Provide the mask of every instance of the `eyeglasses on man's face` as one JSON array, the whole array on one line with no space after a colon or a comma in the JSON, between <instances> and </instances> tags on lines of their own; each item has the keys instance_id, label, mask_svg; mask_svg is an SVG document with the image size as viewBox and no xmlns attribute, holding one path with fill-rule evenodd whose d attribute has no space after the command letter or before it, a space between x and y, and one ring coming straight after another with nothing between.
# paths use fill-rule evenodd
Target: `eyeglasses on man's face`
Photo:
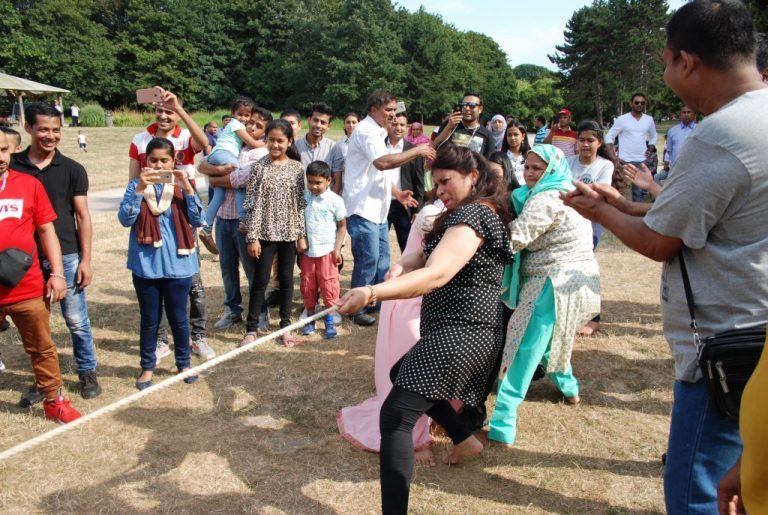
<instances>
[{"instance_id":1,"label":"eyeglasses on man's face","mask_svg":"<svg viewBox=\"0 0 768 515\"><path fill-rule=\"evenodd\" d=\"M634 105L646 105L646 101L634 101Z\"/></svg>"},{"instance_id":2,"label":"eyeglasses on man's face","mask_svg":"<svg viewBox=\"0 0 768 515\"><path fill-rule=\"evenodd\" d=\"M467 108L472 109L477 107L481 105L481 104L474 102L465 102L458 104L463 108Z\"/></svg>"}]
</instances>

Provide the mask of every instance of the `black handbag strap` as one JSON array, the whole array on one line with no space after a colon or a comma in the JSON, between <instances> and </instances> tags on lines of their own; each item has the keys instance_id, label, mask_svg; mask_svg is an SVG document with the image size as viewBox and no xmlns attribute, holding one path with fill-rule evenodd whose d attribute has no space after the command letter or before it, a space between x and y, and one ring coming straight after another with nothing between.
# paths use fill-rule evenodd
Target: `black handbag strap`
<instances>
[{"instance_id":1,"label":"black handbag strap","mask_svg":"<svg viewBox=\"0 0 768 515\"><path fill-rule=\"evenodd\" d=\"M695 318L694 309L694 302L692 290L683 255L682 248L678 253L678 257L680 265L687 304L691 321L690 326L694 336L694 340L697 350L701 351L701 342L698 333L698 326Z\"/></svg>"}]
</instances>

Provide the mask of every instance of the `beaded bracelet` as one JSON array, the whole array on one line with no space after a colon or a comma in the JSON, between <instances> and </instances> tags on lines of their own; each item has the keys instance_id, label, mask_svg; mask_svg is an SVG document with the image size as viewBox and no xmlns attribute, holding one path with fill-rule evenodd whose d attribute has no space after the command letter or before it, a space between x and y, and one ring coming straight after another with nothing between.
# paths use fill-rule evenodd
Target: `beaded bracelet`
<instances>
[{"instance_id":1,"label":"beaded bracelet","mask_svg":"<svg viewBox=\"0 0 768 515\"><path fill-rule=\"evenodd\" d=\"M50 272L49 277L56 277L62 279L66 281L66 277L62 274L55 273L51 273Z\"/></svg>"},{"instance_id":2,"label":"beaded bracelet","mask_svg":"<svg viewBox=\"0 0 768 515\"><path fill-rule=\"evenodd\" d=\"M371 285L366 285L369 290L371 298L369 304L368 302L368 306L372 307L376 307L375 306L378 300L374 287Z\"/></svg>"}]
</instances>

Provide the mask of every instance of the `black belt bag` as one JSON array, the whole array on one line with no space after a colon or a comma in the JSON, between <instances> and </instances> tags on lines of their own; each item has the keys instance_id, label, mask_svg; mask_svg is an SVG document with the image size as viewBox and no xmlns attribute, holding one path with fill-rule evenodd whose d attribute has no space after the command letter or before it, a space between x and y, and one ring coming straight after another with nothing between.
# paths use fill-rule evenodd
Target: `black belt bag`
<instances>
[{"instance_id":1,"label":"black belt bag","mask_svg":"<svg viewBox=\"0 0 768 515\"><path fill-rule=\"evenodd\" d=\"M719 412L727 416L738 419L742 393L753 372L756 367L762 353L766 337L766 323L762 322L750 327L725 331L706 338L702 341L699 337L697 325L694 314L694 305L692 292L682 252L678 254L680 262L686 298L691 319L691 327L698 353L698 363L708 387L711 398Z\"/></svg>"},{"instance_id":2,"label":"black belt bag","mask_svg":"<svg viewBox=\"0 0 768 515\"><path fill-rule=\"evenodd\" d=\"M32 255L18 248L8 248L0 252L0 284L8 288L14 288L22 279L32 265L33 261Z\"/></svg>"}]
</instances>

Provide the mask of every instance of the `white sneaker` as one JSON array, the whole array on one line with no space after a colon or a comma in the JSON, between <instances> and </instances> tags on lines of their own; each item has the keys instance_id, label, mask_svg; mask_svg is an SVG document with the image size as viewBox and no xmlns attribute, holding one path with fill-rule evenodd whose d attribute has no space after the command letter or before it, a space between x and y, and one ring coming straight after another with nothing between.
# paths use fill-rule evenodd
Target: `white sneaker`
<instances>
[{"instance_id":1,"label":"white sneaker","mask_svg":"<svg viewBox=\"0 0 768 515\"><path fill-rule=\"evenodd\" d=\"M2 355L0 355L0 373L1 373L6 370L6 367L2 359Z\"/></svg>"},{"instance_id":2,"label":"white sneaker","mask_svg":"<svg viewBox=\"0 0 768 515\"><path fill-rule=\"evenodd\" d=\"M216 355L215 351L208 345L206 339L203 337L199 337L192 340L191 343L191 351L195 354L199 356L204 359L209 360L215 357Z\"/></svg>"},{"instance_id":3,"label":"white sneaker","mask_svg":"<svg viewBox=\"0 0 768 515\"><path fill-rule=\"evenodd\" d=\"M156 362L158 363L165 357L169 356L171 353L171 351L168 344L159 340L157 343L155 355L156 355Z\"/></svg>"}]
</instances>

